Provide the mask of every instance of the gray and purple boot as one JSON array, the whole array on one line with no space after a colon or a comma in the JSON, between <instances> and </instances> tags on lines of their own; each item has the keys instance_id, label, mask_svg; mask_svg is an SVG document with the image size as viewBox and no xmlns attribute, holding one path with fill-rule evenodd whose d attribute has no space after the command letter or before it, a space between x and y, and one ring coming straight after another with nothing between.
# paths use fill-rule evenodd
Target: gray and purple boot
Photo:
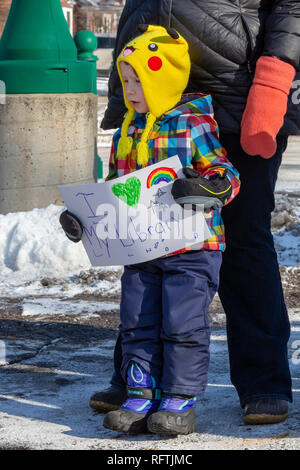
<instances>
[{"instance_id":1,"label":"gray and purple boot","mask_svg":"<svg viewBox=\"0 0 300 470\"><path fill-rule=\"evenodd\" d=\"M136 363L130 362L127 372L127 400L119 410L108 412L103 421L103 427L110 429L135 434L148 432L147 425L147 420L151 414L157 411L160 403L161 391L156 385L156 381L153 376L146 372L143 367Z\"/></svg>"},{"instance_id":2,"label":"gray and purple boot","mask_svg":"<svg viewBox=\"0 0 300 470\"><path fill-rule=\"evenodd\" d=\"M186 396L182 395L168 394L165 392L160 404L158 411L152 414L147 421L148 430L153 433L162 434L178 435L179 434L188 434L193 433L195 428L196 418L194 407L196 401L196 397Z\"/></svg>"}]
</instances>

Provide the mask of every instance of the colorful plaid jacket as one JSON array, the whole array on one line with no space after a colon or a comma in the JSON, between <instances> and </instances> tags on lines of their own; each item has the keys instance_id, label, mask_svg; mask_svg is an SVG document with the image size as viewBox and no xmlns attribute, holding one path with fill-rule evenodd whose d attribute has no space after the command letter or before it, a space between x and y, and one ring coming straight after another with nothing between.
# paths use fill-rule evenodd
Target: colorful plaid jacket
<instances>
[{"instance_id":1,"label":"colorful plaid jacket","mask_svg":"<svg viewBox=\"0 0 300 470\"><path fill-rule=\"evenodd\" d=\"M195 168L205 177L209 177L217 173L222 174L227 169L227 176L231 183L233 189L232 194L227 204L238 194L240 186L239 174L226 157L227 153L219 141L219 129L214 117L211 96L207 94L194 93L185 95L176 107L160 116L156 121L149 137L149 165L157 163L167 158L177 155L180 159L183 167L187 166ZM133 139L132 152L123 160L116 158L116 151L120 135L120 129L114 134L113 139L110 158L108 180L122 176L142 168L136 162L136 148L145 125L145 115L136 113L134 122L130 125L128 133ZM225 250L225 234L223 221L221 215L221 209L211 211L206 216L206 221L211 233L211 237L203 243L172 253L172 255L192 250Z\"/></svg>"}]
</instances>

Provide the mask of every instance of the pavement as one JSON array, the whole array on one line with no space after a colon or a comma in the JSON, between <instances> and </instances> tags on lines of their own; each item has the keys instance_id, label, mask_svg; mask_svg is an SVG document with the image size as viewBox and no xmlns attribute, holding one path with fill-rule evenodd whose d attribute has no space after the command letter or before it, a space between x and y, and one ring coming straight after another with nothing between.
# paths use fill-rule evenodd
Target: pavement
<instances>
[{"instance_id":1,"label":"pavement","mask_svg":"<svg viewBox=\"0 0 300 470\"><path fill-rule=\"evenodd\" d=\"M211 357L207 389L204 395L198 399L196 406L197 421L195 433L185 436L171 437L164 435L148 434L133 436L108 430L102 427L103 414L98 414L89 408L89 398L94 391L105 388L108 384L113 366L112 356L116 332L80 325L19 322L19 331L15 329L15 337L5 336L2 329L2 343L7 353L2 348L2 359L10 363L1 366L0 411L0 449L37 450L125 450L129 451L144 450L160 451L203 450L238 450L253 449L257 450L300 449L300 309L290 312L292 324L292 333L289 345L289 355L293 380L294 402L290 409L290 417L282 423L262 426L244 425L236 392L229 379L226 332L221 326L212 328ZM6 325L9 334L10 324Z\"/></svg>"},{"instance_id":2,"label":"pavement","mask_svg":"<svg viewBox=\"0 0 300 470\"><path fill-rule=\"evenodd\" d=\"M236 392L230 381L227 348L227 339L222 312L212 328L211 355L207 390L197 401L196 407L197 421L195 433L187 436L171 437L151 434L136 436L130 436L102 428L103 415L89 409L89 397L96 391L107 387L113 370L113 351L116 335L115 329L35 319L31 321L20 318L12 320L4 319L0 323L0 450L6 449L107 450L112 451L125 450L129 451L144 450L153 451L180 450L291 450L300 449L300 307L289 310L292 329L289 345L289 358L293 381L294 402L290 407L290 417L285 421L275 425L253 426L245 425L242 420L242 413ZM298 154L300 150L300 139L293 138L290 143L281 167L277 189L299 194L300 169Z\"/></svg>"}]
</instances>

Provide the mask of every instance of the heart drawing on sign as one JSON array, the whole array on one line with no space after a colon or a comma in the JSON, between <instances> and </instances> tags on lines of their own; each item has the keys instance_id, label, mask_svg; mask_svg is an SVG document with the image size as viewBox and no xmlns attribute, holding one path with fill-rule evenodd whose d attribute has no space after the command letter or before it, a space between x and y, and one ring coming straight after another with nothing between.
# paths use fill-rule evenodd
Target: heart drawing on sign
<instances>
[{"instance_id":1,"label":"heart drawing on sign","mask_svg":"<svg viewBox=\"0 0 300 470\"><path fill-rule=\"evenodd\" d=\"M141 190L141 183L138 178L134 176L127 179L125 183L117 183L112 186L112 190L113 194L131 207L137 208L139 202Z\"/></svg>"}]
</instances>

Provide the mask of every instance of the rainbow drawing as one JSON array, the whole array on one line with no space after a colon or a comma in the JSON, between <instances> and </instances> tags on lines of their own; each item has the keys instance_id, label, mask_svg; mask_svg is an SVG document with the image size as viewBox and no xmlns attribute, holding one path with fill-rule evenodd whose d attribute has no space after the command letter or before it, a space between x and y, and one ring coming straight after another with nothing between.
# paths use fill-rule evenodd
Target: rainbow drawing
<instances>
[{"instance_id":1,"label":"rainbow drawing","mask_svg":"<svg viewBox=\"0 0 300 470\"><path fill-rule=\"evenodd\" d=\"M148 177L147 180L147 188L149 188L162 182L164 182L168 183L174 180L178 177L176 173L172 168L166 167L159 167L151 172Z\"/></svg>"}]
</instances>

